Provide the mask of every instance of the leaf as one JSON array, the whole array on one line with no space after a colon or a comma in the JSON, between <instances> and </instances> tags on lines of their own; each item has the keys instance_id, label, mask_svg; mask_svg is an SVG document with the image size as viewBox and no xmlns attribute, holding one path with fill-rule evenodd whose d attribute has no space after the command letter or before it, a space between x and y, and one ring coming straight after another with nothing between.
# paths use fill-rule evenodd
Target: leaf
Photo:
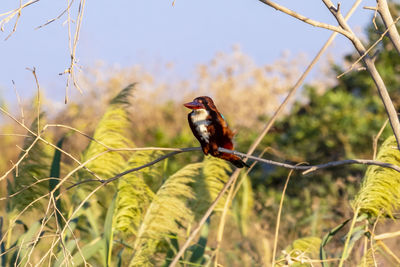
<instances>
[{"instance_id":1,"label":"leaf","mask_svg":"<svg viewBox=\"0 0 400 267\"><path fill-rule=\"evenodd\" d=\"M178 236L175 234L171 234L169 240L169 249L166 254L165 261L163 265L163 267L168 267L172 261L174 256L179 250ZM182 258L183 257L179 258L182 259Z\"/></svg>"},{"instance_id":2,"label":"leaf","mask_svg":"<svg viewBox=\"0 0 400 267\"><path fill-rule=\"evenodd\" d=\"M19 265L23 266L27 263L28 257L27 259L27 255L31 248L32 243L34 240L36 234L37 236L37 231L39 230L41 226L41 222L40 221L36 221L31 225L25 233L18 238L16 246L17 246L17 251L15 251L12 257L10 262L10 266Z\"/></svg>"},{"instance_id":3,"label":"leaf","mask_svg":"<svg viewBox=\"0 0 400 267\"><path fill-rule=\"evenodd\" d=\"M1 262L1 266L5 267L6 265L6 260L7 254L5 252L5 242L1 242L0 247ZM3 228L3 218L4 217L0 216L0 240L3 240L3 232L2 234Z\"/></svg>"},{"instance_id":4,"label":"leaf","mask_svg":"<svg viewBox=\"0 0 400 267\"><path fill-rule=\"evenodd\" d=\"M76 246L79 240L75 240L75 239L72 234L75 229L76 229L78 223L78 219L77 217L75 218L70 220L68 224L68 226L64 232L63 241L67 245L65 246L66 250L64 250L64 246L59 246L59 251L57 254L56 261L53 266L53 267L57 267L62 266L65 258L65 256L70 257L71 257L72 253Z\"/></svg>"},{"instance_id":5,"label":"leaf","mask_svg":"<svg viewBox=\"0 0 400 267\"><path fill-rule=\"evenodd\" d=\"M56 220L59 228L62 229L64 225L63 215L63 211L61 199L56 200L59 195L60 192L59 187L53 194L54 201L56 204L56 212L57 220ZM53 178L60 178L60 167L61 155L61 151L57 150L55 150L53 160L51 166L50 173L50 177ZM52 192L57 185L59 184L60 180L58 179L50 179L49 184L49 192ZM61 149L65 137L63 137L57 142L56 146Z\"/></svg>"},{"instance_id":6,"label":"leaf","mask_svg":"<svg viewBox=\"0 0 400 267\"><path fill-rule=\"evenodd\" d=\"M104 245L105 249L105 262L106 266L111 266L111 261L113 242L113 217L116 204L116 195L115 195L107 211L107 212L104 225L104 234L103 238L105 243Z\"/></svg>"},{"instance_id":7,"label":"leaf","mask_svg":"<svg viewBox=\"0 0 400 267\"><path fill-rule=\"evenodd\" d=\"M102 222L99 217L103 214L103 210L101 205L96 201L95 200L97 199L93 199L88 201L79 212L77 216L80 215L84 217L87 221L87 228L86 230L90 233L93 238L96 238L100 236L100 227L102 226ZM83 190L78 190L77 195L77 200L78 198L80 202L84 200L86 196L86 192Z\"/></svg>"},{"instance_id":8,"label":"leaf","mask_svg":"<svg viewBox=\"0 0 400 267\"><path fill-rule=\"evenodd\" d=\"M252 213L254 199L253 198L253 193L250 178L248 177L242 177L246 174L242 174L238 179L245 179L236 196L233 201L233 209L235 217L239 226L239 229L242 235L245 236L247 235L247 226L248 222L251 217Z\"/></svg>"},{"instance_id":9,"label":"leaf","mask_svg":"<svg viewBox=\"0 0 400 267\"><path fill-rule=\"evenodd\" d=\"M88 260L100 250L104 247L104 243L102 238L98 237L91 242L82 247L81 248L81 254L78 250L74 255L72 260L74 266L79 266L84 263L83 262Z\"/></svg>"},{"instance_id":10,"label":"leaf","mask_svg":"<svg viewBox=\"0 0 400 267\"><path fill-rule=\"evenodd\" d=\"M78 240L70 240L66 243L65 248L65 250L62 248L60 252L57 254L57 258L56 262L51 266L55 267L64 266L69 266L66 264L65 255L66 257L66 253L72 253L73 251L76 247ZM67 254L68 256L70 255L68 254Z\"/></svg>"},{"instance_id":11,"label":"leaf","mask_svg":"<svg viewBox=\"0 0 400 267\"><path fill-rule=\"evenodd\" d=\"M359 240L366 232L365 231L365 226L361 225L359 226L354 228L350 234L351 234L351 238L348 246L347 249L343 254L345 259L347 259L351 252L354 246L355 242Z\"/></svg>"},{"instance_id":12,"label":"leaf","mask_svg":"<svg viewBox=\"0 0 400 267\"><path fill-rule=\"evenodd\" d=\"M209 232L210 222L210 218L208 218L206 222L203 226L201 231L199 240L198 240L197 244L194 245L192 249L193 251L192 255L189 261L194 264L202 264L203 259L205 250L207 244Z\"/></svg>"},{"instance_id":13,"label":"leaf","mask_svg":"<svg viewBox=\"0 0 400 267\"><path fill-rule=\"evenodd\" d=\"M348 219L342 223L331 230L325 235L321 242L320 249L320 258L322 262L322 266L325 267L327 267L328 266L325 260L326 260L326 253L324 249L324 248L328 243L336 234L338 232L352 219Z\"/></svg>"}]
</instances>

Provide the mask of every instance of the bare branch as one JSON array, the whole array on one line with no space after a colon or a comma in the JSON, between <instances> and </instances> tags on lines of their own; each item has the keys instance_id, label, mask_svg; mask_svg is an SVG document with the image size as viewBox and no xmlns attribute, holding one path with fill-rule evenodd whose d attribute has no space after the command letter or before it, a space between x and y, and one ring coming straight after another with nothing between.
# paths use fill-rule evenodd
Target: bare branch
<instances>
[{"instance_id":1,"label":"bare branch","mask_svg":"<svg viewBox=\"0 0 400 267\"><path fill-rule=\"evenodd\" d=\"M342 34L348 38L353 44L356 49L359 53L361 55L365 54L366 50L360 40L353 32L342 15L339 6L335 7L330 0L323 0L324 3L334 16L338 22L340 27L330 25L311 20L289 9L279 5L269 0L258 0L270 6L295 18L314 26L332 30ZM384 83L374 64L373 60L367 55L362 59L373 80L377 87L386 111L388 115L390 123L398 144L398 148L400 151L400 123L397 114Z\"/></svg>"},{"instance_id":2,"label":"bare branch","mask_svg":"<svg viewBox=\"0 0 400 267\"><path fill-rule=\"evenodd\" d=\"M341 78L344 75L348 73L353 69L354 69L357 64L367 56L369 52L381 42L386 34L388 33L389 29L390 28L387 28L374 43L373 45L372 45L361 55L360 56L346 71L337 76L337 78ZM399 21L400 20L400 16L396 18L396 19L393 23L393 25ZM376 56L375 54L371 59L374 60Z\"/></svg>"},{"instance_id":3,"label":"bare branch","mask_svg":"<svg viewBox=\"0 0 400 267\"><path fill-rule=\"evenodd\" d=\"M24 112L20 97L16 88L16 86L14 80L12 80L14 91L16 95L18 105L20 109L21 117L21 123L24 124Z\"/></svg>"},{"instance_id":4,"label":"bare branch","mask_svg":"<svg viewBox=\"0 0 400 267\"><path fill-rule=\"evenodd\" d=\"M389 31L388 30L388 35L398 53L400 54L400 37L395 24L398 21L393 21L392 15L391 14L386 0L377 0L377 10L379 13L385 25L385 26Z\"/></svg>"},{"instance_id":5,"label":"bare branch","mask_svg":"<svg viewBox=\"0 0 400 267\"><path fill-rule=\"evenodd\" d=\"M377 70L373 61L367 54L363 59L363 61L374 82L377 87L379 94L383 103L388 116L393 131L397 142L398 149L400 150L400 124L398 116L395 108L382 78ZM340 26L350 34L349 36L345 36L351 41L360 55L366 54L366 50L359 38L355 35L340 12L340 11L335 8L331 0L322 0L326 6L331 12L338 22Z\"/></svg>"},{"instance_id":6,"label":"bare branch","mask_svg":"<svg viewBox=\"0 0 400 267\"><path fill-rule=\"evenodd\" d=\"M85 5L86 0L80 0L77 18L76 21L75 33L72 39L71 27L70 4L69 0L68 1L67 13L68 17L68 36L69 40L70 60L70 66L59 75L68 74L66 85L65 98L65 103L69 102L68 101L68 90L71 82L80 93L83 94L83 92L80 87L77 81L76 72L77 63L76 56L76 50L80 34L80 32L83 16Z\"/></svg>"},{"instance_id":7,"label":"bare branch","mask_svg":"<svg viewBox=\"0 0 400 267\"><path fill-rule=\"evenodd\" d=\"M285 182L281 197L278 212L276 222L274 239L272 255L272 262L271 266L276 266L275 263L276 254L278 242L279 231L281 219L283 204L286 192L290 178L294 170L291 170L288 175Z\"/></svg>"},{"instance_id":8,"label":"bare branch","mask_svg":"<svg viewBox=\"0 0 400 267\"><path fill-rule=\"evenodd\" d=\"M359 159L350 159L346 160L334 161L322 164L316 165L304 166L300 166L279 162L274 161L260 158L252 156L239 152L225 149L226 148L219 148L218 150L221 152L233 154L242 157L247 157L256 161L276 166L297 170L301 170L305 171L301 174L307 174L314 171L322 169L340 166L345 165L355 164L374 165L393 169L400 173L400 166L388 163L381 162L373 160Z\"/></svg>"},{"instance_id":9,"label":"bare branch","mask_svg":"<svg viewBox=\"0 0 400 267\"><path fill-rule=\"evenodd\" d=\"M253 156L233 150L229 150L224 148L219 147L219 152L227 153L239 156L243 158L248 158L262 163L276 166L294 170L300 170L305 171L301 174L307 174L314 171L322 169L340 166L345 165L355 164L374 165L392 169L400 172L400 166L388 163L373 160L359 159L350 159L346 160L334 161L322 164L317 165L301 166L285 163L275 161L261 158ZM127 174L146 168L155 164L165 159L178 154L185 152L197 151L201 151L201 147L177 148L161 148L146 147L142 148L133 148L128 150L140 151L149 150L162 150L173 151L154 160L141 166L130 169L120 173L108 179L89 179L81 181L67 188L70 189L81 184L89 182L99 182L105 185L122 177ZM102 152L103 154L114 151L125 151L129 149L115 149L113 150L109 150Z\"/></svg>"},{"instance_id":10,"label":"bare branch","mask_svg":"<svg viewBox=\"0 0 400 267\"><path fill-rule=\"evenodd\" d=\"M378 131L377 135L373 137L373 159L377 159L376 158L378 147L378 141L383 132L387 125L389 121L387 118L386 120L379 131Z\"/></svg>"},{"instance_id":11,"label":"bare branch","mask_svg":"<svg viewBox=\"0 0 400 267\"><path fill-rule=\"evenodd\" d=\"M59 19L64 15L65 15L70 8L74 1L75 0L71 0L67 5L67 8L62 11L58 16L54 18L49 20L45 23L35 28L35 29L39 29L46 26L51 23Z\"/></svg>"},{"instance_id":12,"label":"bare branch","mask_svg":"<svg viewBox=\"0 0 400 267\"><path fill-rule=\"evenodd\" d=\"M349 33L341 27L335 26L317 21L313 20L302 15L289 9L274 2L269 0L258 0L265 4L274 8L275 9L287 14L293 17L313 26L326 29L340 33L344 35L345 36L349 36Z\"/></svg>"},{"instance_id":13,"label":"bare branch","mask_svg":"<svg viewBox=\"0 0 400 267\"><path fill-rule=\"evenodd\" d=\"M14 24L13 29L9 35L5 38L5 40L9 39L13 34L16 31L18 22L21 15L22 10L27 7L35 3L41 1L39 0L32 0L23 4L21 2L19 8L0 14L0 17L5 17L0 22L0 29L3 33L5 24L7 24L13 17L17 15L17 18L15 23Z\"/></svg>"},{"instance_id":14,"label":"bare branch","mask_svg":"<svg viewBox=\"0 0 400 267\"><path fill-rule=\"evenodd\" d=\"M105 185L111 182L120 178L125 175L151 166L165 159L175 155L184 152L195 151L199 151L202 149L199 147L193 147L195 148L190 148L174 149L175 151L169 153L158 158L157 159L143 165L130 169L118 174L111 178L104 180L94 179L90 179L84 180L74 184L74 185L68 187L67 190L84 183L91 182L99 182ZM155 149L141 148L137 148L139 149L135 149L136 151L141 150L161 150L157 148Z\"/></svg>"},{"instance_id":15,"label":"bare branch","mask_svg":"<svg viewBox=\"0 0 400 267\"><path fill-rule=\"evenodd\" d=\"M31 71L34 77L36 83L37 89L37 104L36 102L37 108L37 135L41 134L40 133L40 87L38 79L36 73L36 69L34 66L32 69L28 68L25 68L30 71Z\"/></svg>"}]
</instances>

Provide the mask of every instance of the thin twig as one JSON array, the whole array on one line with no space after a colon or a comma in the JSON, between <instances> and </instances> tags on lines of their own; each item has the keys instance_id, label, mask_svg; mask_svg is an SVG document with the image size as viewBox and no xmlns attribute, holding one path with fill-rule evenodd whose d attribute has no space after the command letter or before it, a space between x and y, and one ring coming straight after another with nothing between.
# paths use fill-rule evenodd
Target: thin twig
<instances>
[{"instance_id":1,"label":"thin twig","mask_svg":"<svg viewBox=\"0 0 400 267\"><path fill-rule=\"evenodd\" d=\"M21 123L24 124L24 113L23 108L20 97L16 88L16 86L14 80L12 80L14 91L16 95L18 105L20 109L21 117Z\"/></svg>"},{"instance_id":2,"label":"thin twig","mask_svg":"<svg viewBox=\"0 0 400 267\"><path fill-rule=\"evenodd\" d=\"M13 29L9 35L5 38L5 40L9 39L15 32L16 31L18 22L21 15L22 10L27 7L35 3L41 1L39 0L34 0L27 2L24 4L20 3L20 4L19 8L14 9L4 13L0 14L0 18L1 17L7 16L1 20L0 23L0 29L3 33L4 31L4 27L13 17L17 15L17 18L15 23L14 24Z\"/></svg>"},{"instance_id":3,"label":"thin twig","mask_svg":"<svg viewBox=\"0 0 400 267\"><path fill-rule=\"evenodd\" d=\"M338 79L345 75L355 68L358 63L364 59L364 57L366 57L370 51L380 43L386 35L388 33L389 29L387 28L373 44L361 55L359 56L357 60L353 62L351 66L345 71L338 75L337 76ZM396 19L393 23L393 25L399 21L400 20L400 16L396 18Z\"/></svg>"},{"instance_id":4,"label":"thin twig","mask_svg":"<svg viewBox=\"0 0 400 267\"><path fill-rule=\"evenodd\" d=\"M399 266L400 262L400 258L396 256L390 248L386 246L386 244L381 240L377 240L377 244L382 247L383 250L393 258L396 262L397 263L396 266Z\"/></svg>"},{"instance_id":5,"label":"thin twig","mask_svg":"<svg viewBox=\"0 0 400 267\"><path fill-rule=\"evenodd\" d=\"M73 4L74 0L72 0L68 3L67 4L67 8L62 11L58 16L54 18L49 20L45 23L35 28L35 29L39 29L46 26L51 23L59 19L70 9L72 4Z\"/></svg>"},{"instance_id":6,"label":"thin twig","mask_svg":"<svg viewBox=\"0 0 400 267\"><path fill-rule=\"evenodd\" d=\"M30 71L31 71L34 77L36 83L37 89L37 104L36 102L37 108L37 135L41 134L40 133L40 87L38 79L36 73L36 69L34 66L32 69L28 68L25 68Z\"/></svg>"},{"instance_id":7,"label":"thin twig","mask_svg":"<svg viewBox=\"0 0 400 267\"><path fill-rule=\"evenodd\" d=\"M373 139L373 158L375 161L377 153L378 141L383 132L387 125L389 121L387 118L386 120L377 134Z\"/></svg>"},{"instance_id":8,"label":"thin twig","mask_svg":"<svg viewBox=\"0 0 400 267\"><path fill-rule=\"evenodd\" d=\"M59 75L68 74L65 95L65 103L69 102L68 101L68 89L71 81L77 90L83 95L83 92L78 83L77 80L75 69L77 66L76 54L76 50L80 34L81 27L82 23L86 0L80 0L76 22L75 32L73 38L71 32L71 25L70 8L67 8L68 22L68 36L69 40L70 60L70 66ZM68 0L68 7L70 7L70 0Z\"/></svg>"},{"instance_id":9,"label":"thin twig","mask_svg":"<svg viewBox=\"0 0 400 267\"><path fill-rule=\"evenodd\" d=\"M275 261L277 248L279 232L280 222L282 212L283 204L284 199L286 190L291 176L294 171L295 170L290 170L290 171L287 177L282 193L277 216L277 220L275 228L274 242L272 256L272 265L270 266L275 266Z\"/></svg>"},{"instance_id":10,"label":"thin twig","mask_svg":"<svg viewBox=\"0 0 400 267\"><path fill-rule=\"evenodd\" d=\"M58 178L54 178L50 177L51 178L44 178L36 181L29 185L25 186L24 185L21 189L14 193L10 195L4 197L0 197L0 201L5 200L12 198L16 196L22 192L34 186L39 183L51 180L62 180Z\"/></svg>"},{"instance_id":11,"label":"thin twig","mask_svg":"<svg viewBox=\"0 0 400 267\"><path fill-rule=\"evenodd\" d=\"M16 134L12 133L8 134L2 134L4 133L0 134L0 136L8 136L23 137L29 137L29 135L23 134Z\"/></svg>"},{"instance_id":12,"label":"thin twig","mask_svg":"<svg viewBox=\"0 0 400 267\"><path fill-rule=\"evenodd\" d=\"M381 240L395 237L400 236L400 231L396 231L396 232L387 233L376 235L372 238L375 240Z\"/></svg>"},{"instance_id":13,"label":"thin twig","mask_svg":"<svg viewBox=\"0 0 400 267\"><path fill-rule=\"evenodd\" d=\"M348 248L354 227L357 220L358 215L360 211L358 207L354 212L353 219L352 219L350 227L345 241L343 250L338 267L342 267L346 258L345 256L346 256ZM348 258L348 255L347 256Z\"/></svg>"},{"instance_id":14,"label":"thin twig","mask_svg":"<svg viewBox=\"0 0 400 267\"><path fill-rule=\"evenodd\" d=\"M177 150L170 153L169 153L141 166L130 169L118 174L111 178L104 180L94 179L90 179L84 180L74 184L74 185L68 187L67 190L68 190L81 184L89 182L99 182L105 185L122 177L123 176L132 172L138 171L145 168L153 165L165 159L175 155L184 152L195 151L199 151L202 149L199 147L193 147L195 148L191 148L175 149ZM140 148L135 150L154 150L156 149L150 149L146 148L142 149L141 149Z\"/></svg>"}]
</instances>

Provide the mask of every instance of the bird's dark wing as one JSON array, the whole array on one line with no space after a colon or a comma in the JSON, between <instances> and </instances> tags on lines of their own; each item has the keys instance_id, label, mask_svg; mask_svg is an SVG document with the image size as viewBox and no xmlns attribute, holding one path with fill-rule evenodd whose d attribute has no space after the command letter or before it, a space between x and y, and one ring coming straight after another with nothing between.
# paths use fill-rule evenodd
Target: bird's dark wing
<instances>
[{"instance_id":1,"label":"bird's dark wing","mask_svg":"<svg viewBox=\"0 0 400 267\"><path fill-rule=\"evenodd\" d=\"M217 118L218 121L221 126L223 133L222 131L222 135L226 137L228 139L232 139L234 137L235 133L231 131L227 123L221 113L220 114L218 110L216 110Z\"/></svg>"}]
</instances>

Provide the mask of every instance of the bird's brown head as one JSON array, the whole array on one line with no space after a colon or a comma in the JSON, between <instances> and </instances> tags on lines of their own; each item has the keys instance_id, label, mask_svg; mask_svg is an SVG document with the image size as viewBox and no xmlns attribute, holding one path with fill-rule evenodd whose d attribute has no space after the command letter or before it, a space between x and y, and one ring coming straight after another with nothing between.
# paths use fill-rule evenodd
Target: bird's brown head
<instances>
[{"instance_id":1,"label":"bird's brown head","mask_svg":"<svg viewBox=\"0 0 400 267\"><path fill-rule=\"evenodd\" d=\"M201 96L196 98L191 102L183 104L186 107L193 110L198 109L214 110L216 109L212 99L210 97L206 96Z\"/></svg>"}]
</instances>

